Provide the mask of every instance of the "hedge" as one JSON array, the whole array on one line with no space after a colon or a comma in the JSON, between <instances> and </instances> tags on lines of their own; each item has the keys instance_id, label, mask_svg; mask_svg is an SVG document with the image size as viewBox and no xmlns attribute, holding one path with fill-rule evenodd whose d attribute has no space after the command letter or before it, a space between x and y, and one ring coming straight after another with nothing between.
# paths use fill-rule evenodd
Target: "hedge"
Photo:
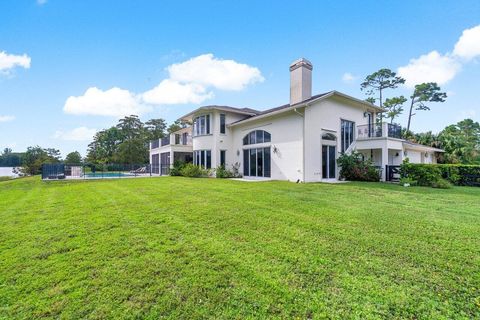
<instances>
[{"instance_id":1,"label":"hedge","mask_svg":"<svg viewBox=\"0 0 480 320\"><path fill-rule=\"evenodd\" d=\"M443 164L421 164L405 163L401 165L400 172L401 177L410 179L416 181L418 185L431 186L436 183L440 179L444 179L457 186L480 186L480 165Z\"/></svg>"}]
</instances>

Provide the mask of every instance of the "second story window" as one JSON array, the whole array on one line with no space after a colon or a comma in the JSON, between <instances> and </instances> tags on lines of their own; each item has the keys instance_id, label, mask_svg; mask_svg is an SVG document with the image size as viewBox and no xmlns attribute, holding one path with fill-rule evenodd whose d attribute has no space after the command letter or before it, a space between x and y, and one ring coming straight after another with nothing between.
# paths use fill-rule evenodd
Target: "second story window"
<instances>
[{"instance_id":1,"label":"second story window","mask_svg":"<svg viewBox=\"0 0 480 320\"><path fill-rule=\"evenodd\" d=\"M220 132L221 134L225 134L226 132L225 115L226 114L220 114Z\"/></svg>"},{"instance_id":2,"label":"second story window","mask_svg":"<svg viewBox=\"0 0 480 320\"><path fill-rule=\"evenodd\" d=\"M211 128L210 123L210 115L203 115L198 117L197 116L194 120L193 125L193 135L196 136L202 135L206 135L211 133L210 128Z\"/></svg>"},{"instance_id":3,"label":"second story window","mask_svg":"<svg viewBox=\"0 0 480 320\"><path fill-rule=\"evenodd\" d=\"M188 141L188 132L184 132L183 134L182 132L182 143L183 145L187 145Z\"/></svg>"},{"instance_id":4,"label":"second story window","mask_svg":"<svg viewBox=\"0 0 480 320\"><path fill-rule=\"evenodd\" d=\"M346 151L351 144L353 143L354 139L354 131L355 123L351 121L341 119L341 151L342 153Z\"/></svg>"}]
</instances>

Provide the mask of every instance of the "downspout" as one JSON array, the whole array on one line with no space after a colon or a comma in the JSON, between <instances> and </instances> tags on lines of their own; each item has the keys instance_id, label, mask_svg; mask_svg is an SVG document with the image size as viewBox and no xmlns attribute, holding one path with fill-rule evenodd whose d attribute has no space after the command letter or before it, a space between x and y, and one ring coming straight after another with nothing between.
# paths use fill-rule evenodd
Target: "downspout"
<instances>
[{"instance_id":1,"label":"downspout","mask_svg":"<svg viewBox=\"0 0 480 320\"><path fill-rule=\"evenodd\" d=\"M299 112L298 112L296 107L294 107L293 111L303 118L302 127L303 134L302 139L303 154L302 155L302 167L303 165L302 171L303 181L305 184L305 119L304 115ZM309 106L308 102L307 104L303 105L306 107Z\"/></svg>"}]
</instances>

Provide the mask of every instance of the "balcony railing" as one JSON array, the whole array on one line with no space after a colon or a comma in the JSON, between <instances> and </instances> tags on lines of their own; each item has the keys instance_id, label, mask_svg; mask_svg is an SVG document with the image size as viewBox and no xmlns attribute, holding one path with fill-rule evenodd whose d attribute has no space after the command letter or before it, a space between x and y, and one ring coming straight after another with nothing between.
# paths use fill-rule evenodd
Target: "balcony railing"
<instances>
[{"instance_id":1,"label":"balcony railing","mask_svg":"<svg viewBox=\"0 0 480 320\"><path fill-rule=\"evenodd\" d=\"M365 139L383 137L397 138L400 139L401 137L401 126L395 124L385 123L378 123L380 124L375 124L357 125L357 139Z\"/></svg>"},{"instance_id":2,"label":"balcony railing","mask_svg":"<svg viewBox=\"0 0 480 320\"><path fill-rule=\"evenodd\" d=\"M151 143L151 149L153 149L169 145L192 145L192 136L189 134L172 134L168 136L160 139L152 140Z\"/></svg>"}]
</instances>

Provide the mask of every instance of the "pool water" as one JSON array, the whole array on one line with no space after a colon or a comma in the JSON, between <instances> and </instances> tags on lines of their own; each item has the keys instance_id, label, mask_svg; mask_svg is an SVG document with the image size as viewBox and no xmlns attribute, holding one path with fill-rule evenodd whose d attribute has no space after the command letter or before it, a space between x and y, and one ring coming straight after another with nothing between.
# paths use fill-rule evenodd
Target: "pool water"
<instances>
[{"instance_id":1,"label":"pool water","mask_svg":"<svg viewBox=\"0 0 480 320\"><path fill-rule=\"evenodd\" d=\"M92 178L111 177L122 177L135 176L135 175L130 173L116 172L97 172L95 173L85 173L84 176L86 178Z\"/></svg>"}]
</instances>

